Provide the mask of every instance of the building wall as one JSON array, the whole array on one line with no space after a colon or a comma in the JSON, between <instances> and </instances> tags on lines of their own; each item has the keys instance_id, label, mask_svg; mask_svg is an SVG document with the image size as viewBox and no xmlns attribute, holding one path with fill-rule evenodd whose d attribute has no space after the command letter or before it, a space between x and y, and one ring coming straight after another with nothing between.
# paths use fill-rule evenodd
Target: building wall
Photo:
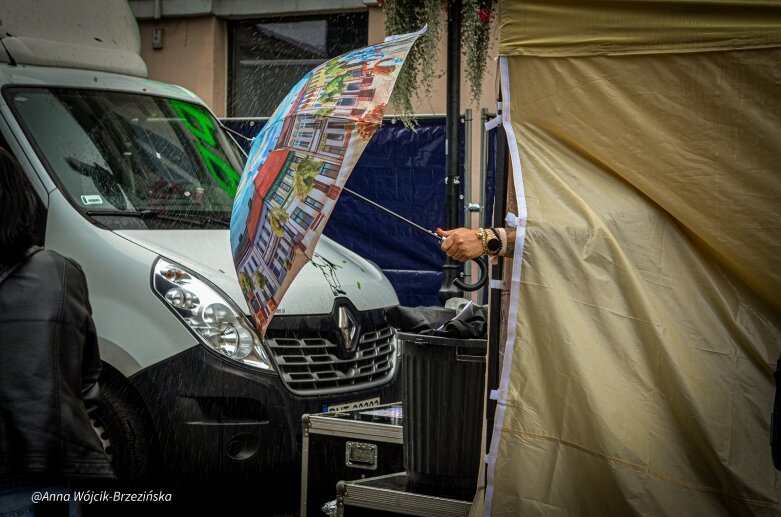
<instances>
[{"instance_id":1,"label":"building wall","mask_svg":"<svg viewBox=\"0 0 781 517\"><path fill-rule=\"evenodd\" d=\"M208 104L218 117L226 116L228 60L227 26L225 20L212 16L200 16L187 18L163 18L159 20L145 20L139 21L142 57L147 64L149 79L180 85L194 92ZM163 28L163 47L159 49L152 49L152 32L154 28Z\"/></svg>"}]
</instances>

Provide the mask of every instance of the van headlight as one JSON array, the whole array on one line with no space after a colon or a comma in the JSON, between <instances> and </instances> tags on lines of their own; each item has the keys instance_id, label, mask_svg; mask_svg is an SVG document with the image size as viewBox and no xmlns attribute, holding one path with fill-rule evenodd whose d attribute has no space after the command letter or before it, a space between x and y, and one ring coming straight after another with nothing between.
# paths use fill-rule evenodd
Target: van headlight
<instances>
[{"instance_id":1,"label":"van headlight","mask_svg":"<svg viewBox=\"0 0 781 517\"><path fill-rule=\"evenodd\" d=\"M183 267L160 257L153 267L153 288L165 303L205 345L222 355L246 365L266 370L272 370L271 363L253 326L233 302L228 300L214 288Z\"/></svg>"}]
</instances>

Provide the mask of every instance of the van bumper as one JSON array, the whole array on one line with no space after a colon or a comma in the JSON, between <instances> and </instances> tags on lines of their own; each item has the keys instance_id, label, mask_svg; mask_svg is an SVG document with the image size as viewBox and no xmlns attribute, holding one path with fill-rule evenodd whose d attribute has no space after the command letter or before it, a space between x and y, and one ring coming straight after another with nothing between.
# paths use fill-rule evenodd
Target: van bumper
<instances>
[{"instance_id":1,"label":"van bumper","mask_svg":"<svg viewBox=\"0 0 781 517\"><path fill-rule=\"evenodd\" d=\"M266 372L239 365L219 357L198 345L138 373L129 379L145 401L155 427L166 473L173 482L255 482L262 479L286 477L296 480L300 471L301 416L306 413L321 413L325 405L379 397L381 405L401 400L398 365L391 381L376 388L335 395L301 397L291 394L276 372Z\"/></svg>"}]
</instances>

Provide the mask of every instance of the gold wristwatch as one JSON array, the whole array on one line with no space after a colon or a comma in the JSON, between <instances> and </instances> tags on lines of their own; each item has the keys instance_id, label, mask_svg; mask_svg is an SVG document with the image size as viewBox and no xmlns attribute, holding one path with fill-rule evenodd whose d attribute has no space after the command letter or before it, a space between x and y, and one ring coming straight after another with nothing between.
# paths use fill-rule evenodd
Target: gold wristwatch
<instances>
[{"instance_id":1,"label":"gold wristwatch","mask_svg":"<svg viewBox=\"0 0 781 517\"><path fill-rule=\"evenodd\" d=\"M486 253L494 256L498 254L501 249L502 245L501 241L496 231L492 228L485 230L485 234L491 234L487 236L484 246Z\"/></svg>"},{"instance_id":2,"label":"gold wristwatch","mask_svg":"<svg viewBox=\"0 0 781 517\"><path fill-rule=\"evenodd\" d=\"M494 229L490 228L485 229L479 228L477 235L481 242L483 255L497 255L501 248L502 244L497 233Z\"/></svg>"}]
</instances>

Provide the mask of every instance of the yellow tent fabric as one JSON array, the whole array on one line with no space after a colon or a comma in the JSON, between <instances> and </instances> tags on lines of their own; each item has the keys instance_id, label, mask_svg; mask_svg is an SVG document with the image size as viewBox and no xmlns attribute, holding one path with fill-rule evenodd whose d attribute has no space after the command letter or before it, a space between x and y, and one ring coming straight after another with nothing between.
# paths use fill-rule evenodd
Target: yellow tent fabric
<instances>
[{"instance_id":1,"label":"yellow tent fabric","mask_svg":"<svg viewBox=\"0 0 781 517\"><path fill-rule=\"evenodd\" d=\"M507 343L497 415L489 461L485 511L491 515L781 515L781 477L771 463L768 426L774 393L773 371L781 349L781 34L767 22L778 14L765 2L523 2L503 2L501 42L505 127L509 129L521 229L514 270L512 334ZM717 9L736 14L741 6L756 14L763 7L766 17L713 17Z\"/></svg>"},{"instance_id":2,"label":"yellow tent fabric","mask_svg":"<svg viewBox=\"0 0 781 517\"><path fill-rule=\"evenodd\" d=\"M501 55L563 56L679 52L775 47L781 39L781 5L778 0L763 1L755 0L603 0L599 1L577 0L512 0L501 3L501 29L499 49Z\"/></svg>"}]
</instances>

